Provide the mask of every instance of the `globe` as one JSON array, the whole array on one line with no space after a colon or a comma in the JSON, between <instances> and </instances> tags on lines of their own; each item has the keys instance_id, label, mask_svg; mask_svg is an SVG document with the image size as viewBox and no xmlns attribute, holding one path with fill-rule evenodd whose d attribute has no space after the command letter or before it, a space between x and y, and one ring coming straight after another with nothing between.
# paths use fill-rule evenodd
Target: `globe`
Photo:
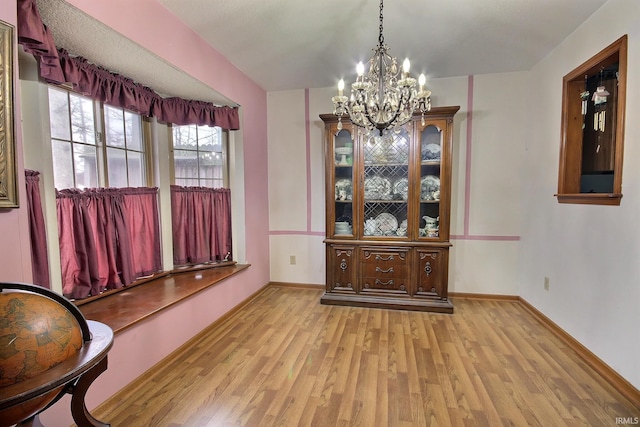
<instances>
[{"instance_id":1,"label":"globe","mask_svg":"<svg viewBox=\"0 0 640 427\"><path fill-rule=\"evenodd\" d=\"M83 344L82 331L74 315L59 303L43 295L20 292L5 291L0 293L0 395L4 388L34 378L78 353ZM11 425L39 412L63 390L61 386L16 406L0 411L0 425Z\"/></svg>"},{"instance_id":2,"label":"globe","mask_svg":"<svg viewBox=\"0 0 640 427\"><path fill-rule=\"evenodd\" d=\"M73 314L60 304L42 295L17 292L2 292L0 298L0 387L2 387L32 378L58 364L75 354L80 350L83 344L81 329Z\"/></svg>"}]
</instances>

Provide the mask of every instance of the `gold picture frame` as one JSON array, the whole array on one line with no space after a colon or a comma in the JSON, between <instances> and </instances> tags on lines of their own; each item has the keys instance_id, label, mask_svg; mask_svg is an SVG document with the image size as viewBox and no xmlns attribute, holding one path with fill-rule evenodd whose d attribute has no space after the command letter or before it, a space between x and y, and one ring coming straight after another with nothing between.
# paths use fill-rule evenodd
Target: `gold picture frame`
<instances>
[{"instance_id":1,"label":"gold picture frame","mask_svg":"<svg viewBox=\"0 0 640 427\"><path fill-rule=\"evenodd\" d=\"M15 154L13 84L13 44L14 26L0 20L0 208L15 208L19 207L18 199Z\"/></svg>"}]
</instances>

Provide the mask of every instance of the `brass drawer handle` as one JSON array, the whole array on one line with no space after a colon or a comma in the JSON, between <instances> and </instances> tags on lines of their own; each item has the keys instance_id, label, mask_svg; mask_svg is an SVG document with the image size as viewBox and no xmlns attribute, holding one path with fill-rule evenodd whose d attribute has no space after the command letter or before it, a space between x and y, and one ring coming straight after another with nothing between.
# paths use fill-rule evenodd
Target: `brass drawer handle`
<instances>
[{"instance_id":1,"label":"brass drawer handle","mask_svg":"<svg viewBox=\"0 0 640 427\"><path fill-rule=\"evenodd\" d=\"M376 272L385 273L390 273L394 272L394 268L393 267L387 268L389 269L384 270L379 267L376 267Z\"/></svg>"},{"instance_id":2,"label":"brass drawer handle","mask_svg":"<svg viewBox=\"0 0 640 427\"><path fill-rule=\"evenodd\" d=\"M386 286L390 285L391 287L394 283L394 281L393 279L386 282L383 282L378 279L376 279L375 284L378 285Z\"/></svg>"},{"instance_id":3,"label":"brass drawer handle","mask_svg":"<svg viewBox=\"0 0 640 427\"><path fill-rule=\"evenodd\" d=\"M378 260L386 261L390 261L394 259L394 255L390 255L387 257L382 256L380 255L376 255L375 259Z\"/></svg>"}]
</instances>

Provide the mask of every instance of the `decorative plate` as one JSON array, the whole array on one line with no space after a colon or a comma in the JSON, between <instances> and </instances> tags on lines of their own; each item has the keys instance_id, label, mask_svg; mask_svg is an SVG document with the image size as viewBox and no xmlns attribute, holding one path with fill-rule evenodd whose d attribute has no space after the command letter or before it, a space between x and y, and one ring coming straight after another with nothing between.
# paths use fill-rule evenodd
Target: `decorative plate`
<instances>
[{"instance_id":1,"label":"decorative plate","mask_svg":"<svg viewBox=\"0 0 640 427\"><path fill-rule=\"evenodd\" d=\"M393 193L396 199L407 200L408 198L408 194L409 184L407 178L401 178L396 180L394 184Z\"/></svg>"},{"instance_id":2,"label":"decorative plate","mask_svg":"<svg viewBox=\"0 0 640 427\"><path fill-rule=\"evenodd\" d=\"M422 160L440 160L441 156L441 147L439 144L435 144L431 143L432 144L427 144L423 147L422 152Z\"/></svg>"},{"instance_id":3,"label":"decorative plate","mask_svg":"<svg viewBox=\"0 0 640 427\"><path fill-rule=\"evenodd\" d=\"M388 179L378 176L373 176L365 179L364 183L365 197L367 199L388 199L391 194L391 183Z\"/></svg>"},{"instance_id":4,"label":"decorative plate","mask_svg":"<svg viewBox=\"0 0 640 427\"><path fill-rule=\"evenodd\" d=\"M434 200L438 198L434 197L434 193L440 191L440 181L439 177L432 175L427 175L421 178L421 200Z\"/></svg>"},{"instance_id":5,"label":"decorative plate","mask_svg":"<svg viewBox=\"0 0 640 427\"><path fill-rule=\"evenodd\" d=\"M382 213L376 217L376 227L378 231L382 234L388 234L393 233L397 230L398 226L398 222L395 216L389 213Z\"/></svg>"},{"instance_id":6,"label":"decorative plate","mask_svg":"<svg viewBox=\"0 0 640 427\"><path fill-rule=\"evenodd\" d=\"M342 179L338 179L335 184L335 200L352 200L352 183L351 179L344 178Z\"/></svg>"}]
</instances>

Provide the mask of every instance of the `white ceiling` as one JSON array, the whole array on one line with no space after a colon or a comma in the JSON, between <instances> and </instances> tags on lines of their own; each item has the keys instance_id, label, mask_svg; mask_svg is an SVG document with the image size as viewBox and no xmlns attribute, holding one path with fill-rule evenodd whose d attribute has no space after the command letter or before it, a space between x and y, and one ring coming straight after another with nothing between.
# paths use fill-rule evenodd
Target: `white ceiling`
<instances>
[{"instance_id":1,"label":"white ceiling","mask_svg":"<svg viewBox=\"0 0 640 427\"><path fill-rule=\"evenodd\" d=\"M379 0L157 0L267 91L334 86L341 77L351 82L355 75L355 62L368 60L378 41ZM388 0L384 6L384 38L392 53L401 62L405 56L411 59L413 74L425 73L429 78L528 70L608 0ZM114 71L122 73L165 94L223 103L228 101L141 47L87 16L62 0L37 0L44 20L52 31L56 44Z\"/></svg>"}]
</instances>

